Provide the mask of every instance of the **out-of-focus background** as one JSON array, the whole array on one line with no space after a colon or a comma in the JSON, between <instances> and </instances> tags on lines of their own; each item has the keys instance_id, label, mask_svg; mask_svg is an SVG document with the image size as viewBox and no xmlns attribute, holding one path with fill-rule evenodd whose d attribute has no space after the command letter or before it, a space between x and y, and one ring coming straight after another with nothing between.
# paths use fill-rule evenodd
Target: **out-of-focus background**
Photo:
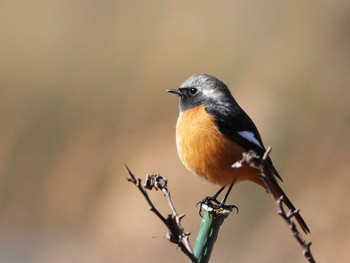
<instances>
[{"instance_id":1,"label":"out-of-focus background","mask_svg":"<svg viewBox=\"0 0 350 263\"><path fill-rule=\"evenodd\" d=\"M187 172L177 157L175 142L175 125L177 117L177 98L164 92L168 88L176 88L193 73L210 73L225 81L242 107L249 113L259 128L266 145L273 145L272 157L284 180L283 187L309 224L312 234L306 238L313 241L312 251L319 262L348 262L350 258L350 210L349 206L350 136L349 86L350 80L350 2L345 0L327 1L176 1L12 1L1 1L0 11L0 262L186 262L187 258L164 238L167 229L147 209L146 202L133 186L126 182L125 162L135 174L143 178L146 173L157 172L168 178L174 201L179 212L186 214L183 224L194 242L200 221L195 204L205 196L215 192L217 187L206 183ZM212 257L212 262L305 262L300 249L285 224L276 213L276 207L266 192L250 182L236 185L229 200L241 209L238 215L232 214L223 226ZM163 213L170 212L161 193L151 193Z\"/></svg>"}]
</instances>

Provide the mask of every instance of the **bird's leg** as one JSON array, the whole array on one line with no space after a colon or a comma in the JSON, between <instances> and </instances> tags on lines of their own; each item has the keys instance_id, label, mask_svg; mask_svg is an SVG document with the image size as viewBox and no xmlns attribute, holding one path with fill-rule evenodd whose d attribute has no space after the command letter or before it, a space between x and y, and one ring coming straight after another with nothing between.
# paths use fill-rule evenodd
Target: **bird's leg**
<instances>
[{"instance_id":1,"label":"bird's leg","mask_svg":"<svg viewBox=\"0 0 350 263\"><path fill-rule=\"evenodd\" d=\"M217 198L220 194L225 188L225 187L226 186L222 187L212 196L207 196L202 200L197 203L197 205L200 204L200 205L205 204L212 204L212 202L213 202L219 205L221 202L217 200Z\"/></svg>"},{"instance_id":2,"label":"bird's leg","mask_svg":"<svg viewBox=\"0 0 350 263\"><path fill-rule=\"evenodd\" d=\"M213 196L209 196L205 197L205 199L203 200L209 201L213 201L218 204L220 204L220 203L217 199L217 198L220 194L226 187L224 186L225 187L221 187Z\"/></svg>"},{"instance_id":3,"label":"bird's leg","mask_svg":"<svg viewBox=\"0 0 350 263\"><path fill-rule=\"evenodd\" d=\"M230 193L232 189L235 182L231 183L225 195L223 200L222 201L218 206L219 206L219 208L230 210L236 209L236 210L238 214L238 207L234 205L225 204Z\"/></svg>"},{"instance_id":4,"label":"bird's leg","mask_svg":"<svg viewBox=\"0 0 350 263\"><path fill-rule=\"evenodd\" d=\"M224 204L225 204L226 201L231 191L234 184L235 183L231 183L224 197L224 198L221 203Z\"/></svg>"},{"instance_id":5,"label":"bird's leg","mask_svg":"<svg viewBox=\"0 0 350 263\"><path fill-rule=\"evenodd\" d=\"M200 204L199 212L201 216L202 205L204 204L214 209L226 209L231 210L236 209L238 213L238 209L235 205L231 205L225 204L225 203L231 191L234 184L234 181L229 187L225 195L223 200L221 202L217 200L217 198L220 194L226 187L225 186L221 188L212 196L207 196L201 201L196 205Z\"/></svg>"}]
</instances>

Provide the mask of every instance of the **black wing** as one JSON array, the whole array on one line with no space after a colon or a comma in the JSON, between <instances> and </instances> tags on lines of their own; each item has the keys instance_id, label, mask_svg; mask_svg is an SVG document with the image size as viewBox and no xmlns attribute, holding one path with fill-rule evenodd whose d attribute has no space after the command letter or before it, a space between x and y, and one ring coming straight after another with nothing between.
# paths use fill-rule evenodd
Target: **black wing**
<instances>
[{"instance_id":1,"label":"black wing","mask_svg":"<svg viewBox=\"0 0 350 263\"><path fill-rule=\"evenodd\" d=\"M213 116L215 120L220 132L230 139L234 141L243 147L246 151L253 150L260 156L263 156L266 150L264 146L260 135L255 125L248 115L240 108L238 104L234 103L224 103L221 105L210 105L206 107L206 111ZM277 171L272 164L272 161L269 159L273 173L276 177L283 181ZM255 140L250 139L250 141L248 136L243 136L241 132L247 132L251 134Z\"/></svg>"}]
</instances>

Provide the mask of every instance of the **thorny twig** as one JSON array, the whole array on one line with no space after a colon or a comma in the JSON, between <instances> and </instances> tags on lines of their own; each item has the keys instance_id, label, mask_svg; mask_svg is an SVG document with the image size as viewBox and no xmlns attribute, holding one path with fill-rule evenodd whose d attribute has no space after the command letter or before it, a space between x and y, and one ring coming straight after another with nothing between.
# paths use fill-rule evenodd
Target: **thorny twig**
<instances>
[{"instance_id":1,"label":"thorny twig","mask_svg":"<svg viewBox=\"0 0 350 263\"><path fill-rule=\"evenodd\" d=\"M299 213L299 210L292 211L286 212L285 209L282 204L283 202L283 196L281 196L277 201L277 205L279 210L278 213L286 222L289 226L293 235L300 245L302 246L304 255L307 260L312 263L315 263L315 259L314 259L310 249L312 242L307 242L302 236L298 230L295 224L291 219L295 214Z\"/></svg>"},{"instance_id":2,"label":"thorny twig","mask_svg":"<svg viewBox=\"0 0 350 263\"><path fill-rule=\"evenodd\" d=\"M278 210L278 214L282 217L289 226L292 234L303 249L303 253L305 257L310 263L314 263L316 262L312 255L310 247L312 243L305 240L297 228L295 224L292 219L295 215L299 213L299 210L289 211L287 212L282 204L284 196L283 195L277 199L272 195L276 201ZM262 158L253 151L250 151L243 153L243 158L232 166L238 168L245 164L245 163L255 168L260 170L261 174L261 177L264 181L268 190L271 194L271 187L272 183L269 178L270 178L267 174L272 172L267 168L266 164L268 160L269 155L272 149L271 147L268 147Z\"/></svg>"},{"instance_id":3,"label":"thorny twig","mask_svg":"<svg viewBox=\"0 0 350 263\"><path fill-rule=\"evenodd\" d=\"M184 214L178 215L172 202L169 191L167 187L167 180L163 177L157 174L151 174L147 175L144 186L141 185L141 179L135 177L128 167L125 164L127 171L128 169L129 176L127 180L135 185L139 190L142 194L146 200L149 206L149 210L155 213L158 218L166 225L168 229L167 238L170 242L177 244L185 254L189 257L192 262L197 262L190 245L189 238L190 233L185 231L181 224L181 219L185 216ZM153 190L151 189L161 190L164 194L168 202L168 204L172 212L165 217L159 212L153 204L146 190Z\"/></svg>"}]
</instances>

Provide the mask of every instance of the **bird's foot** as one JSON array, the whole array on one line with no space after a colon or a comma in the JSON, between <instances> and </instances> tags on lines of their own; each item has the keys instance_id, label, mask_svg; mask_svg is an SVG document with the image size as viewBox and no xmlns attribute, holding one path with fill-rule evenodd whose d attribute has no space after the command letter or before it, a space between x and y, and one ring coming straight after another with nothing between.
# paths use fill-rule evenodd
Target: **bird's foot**
<instances>
[{"instance_id":1,"label":"bird's foot","mask_svg":"<svg viewBox=\"0 0 350 263\"><path fill-rule=\"evenodd\" d=\"M204 199L197 203L197 207L199 204L199 214L202 218L202 213L203 205L209 207L214 210L226 210L233 211L235 208L238 214L238 207L234 205L226 204L223 202L218 201L216 198L217 196L215 195L213 196L206 196Z\"/></svg>"}]
</instances>

